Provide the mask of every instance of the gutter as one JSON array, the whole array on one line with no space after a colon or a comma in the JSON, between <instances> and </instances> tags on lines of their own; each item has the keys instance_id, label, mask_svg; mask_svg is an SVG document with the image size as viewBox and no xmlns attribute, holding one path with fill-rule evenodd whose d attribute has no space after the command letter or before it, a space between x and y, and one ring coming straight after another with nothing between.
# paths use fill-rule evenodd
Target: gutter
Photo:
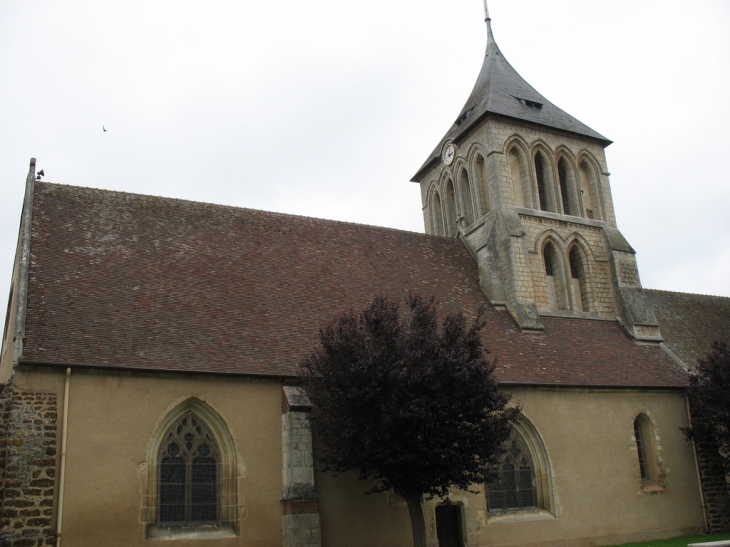
<instances>
[{"instance_id":1,"label":"gutter","mask_svg":"<svg viewBox=\"0 0 730 547\"><path fill-rule=\"evenodd\" d=\"M107 365L94 365L74 363L53 362L49 362L25 360L18 360L18 365L40 367L94 370L108 372L133 372L167 374L185 374L228 377L239 378L249 377L276 380L297 379L296 374L269 374L237 372L210 371L192 370L168 369L156 367L138 367Z\"/></svg>"},{"instance_id":2,"label":"gutter","mask_svg":"<svg viewBox=\"0 0 730 547\"><path fill-rule=\"evenodd\" d=\"M138 367L107 365L94 365L75 363L34 361L28 360L21 360L17 363L22 366L56 368L71 368L79 370L91 370L109 372L129 372L167 374L182 374L225 377L234 378L251 378L266 379L278 381L298 381L298 377L294 374L271 374L244 372L233 372L190 370L176 370L153 367ZM683 385L640 385L596 384L556 384L544 383L540 384L499 381L500 386L506 387L517 387L535 389L547 389L554 390L569 389L592 390L659 390L675 392L685 390Z\"/></svg>"},{"instance_id":3,"label":"gutter","mask_svg":"<svg viewBox=\"0 0 730 547\"><path fill-rule=\"evenodd\" d=\"M25 336L25 327L27 312L27 303L30 261L31 233L36 159L31 157L28 175L26 179L26 187L20 229L20 249L18 265L18 288L15 323L14 341L15 345L13 362L18 362L23 353L23 348Z\"/></svg>"},{"instance_id":4,"label":"gutter","mask_svg":"<svg viewBox=\"0 0 730 547\"><path fill-rule=\"evenodd\" d=\"M696 473L698 484L700 498L700 502L703 513L704 525L705 533L709 533L709 529L707 512L707 508L705 504L705 498L702 483L698 460L697 450L695 440L691 439ZM686 408L688 420L688 424L691 429L692 426L692 421L689 398L685 395Z\"/></svg>"},{"instance_id":5,"label":"gutter","mask_svg":"<svg viewBox=\"0 0 730 547\"><path fill-rule=\"evenodd\" d=\"M63 419L60 462L59 483L59 491L57 517L56 532L56 547L60 547L61 543L63 515L65 482L65 471L67 439L70 383L71 368L67 368L66 371L64 391L64 398Z\"/></svg>"}]
</instances>

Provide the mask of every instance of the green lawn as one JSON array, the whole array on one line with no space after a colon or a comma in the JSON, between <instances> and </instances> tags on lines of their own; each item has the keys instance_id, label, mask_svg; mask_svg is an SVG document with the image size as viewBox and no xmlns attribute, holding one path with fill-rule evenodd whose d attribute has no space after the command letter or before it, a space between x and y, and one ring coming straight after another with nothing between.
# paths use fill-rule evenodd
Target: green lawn
<instances>
[{"instance_id":1,"label":"green lawn","mask_svg":"<svg viewBox=\"0 0 730 547\"><path fill-rule=\"evenodd\" d=\"M692 536L686 536L663 540L658 540L646 542L625 544L617 547L685 547L690 543L710 542L724 540L730 540L730 533L717 533L713 534Z\"/></svg>"}]
</instances>

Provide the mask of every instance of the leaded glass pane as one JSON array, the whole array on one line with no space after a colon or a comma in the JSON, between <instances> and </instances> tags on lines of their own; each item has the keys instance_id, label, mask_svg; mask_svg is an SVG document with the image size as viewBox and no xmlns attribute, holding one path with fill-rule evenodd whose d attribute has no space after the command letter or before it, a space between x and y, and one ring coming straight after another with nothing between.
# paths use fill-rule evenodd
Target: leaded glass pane
<instances>
[{"instance_id":1,"label":"leaded glass pane","mask_svg":"<svg viewBox=\"0 0 730 547\"><path fill-rule=\"evenodd\" d=\"M167 457L162 460L160 467L159 521L162 523L176 523L185 521L186 464L182 458L174 457Z\"/></svg>"},{"instance_id":2,"label":"leaded glass pane","mask_svg":"<svg viewBox=\"0 0 730 547\"><path fill-rule=\"evenodd\" d=\"M530 508L536 506L535 499L535 494L533 485L534 479L534 473L532 468L526 465L520 467L519 472L519 504L521 508Z\"/></svg>"},{"instance_id":3,"label":"leaded glass pane","mask_svg":"<svg viewBox=\"0 0 730 547\"><path fill-rule=\"evenodd\" d=\"M206 458L198 457L193 460L191 478L191 520L198 522L216 520L217 514L217 466L216 461L212 458Z\"/></svg>"},{"instance_id":4,"label":"leaded glass pane","mask_svg":"<svg viewBox=\"0 0 730 547\"><path fill-rule=\"evenodd\" d=\"M515 508L519 507L517 500L517 483L515 473L515 468L510 462L502 466L504 500L504 508L507 509Z\"/></svg>"}]
</instances>

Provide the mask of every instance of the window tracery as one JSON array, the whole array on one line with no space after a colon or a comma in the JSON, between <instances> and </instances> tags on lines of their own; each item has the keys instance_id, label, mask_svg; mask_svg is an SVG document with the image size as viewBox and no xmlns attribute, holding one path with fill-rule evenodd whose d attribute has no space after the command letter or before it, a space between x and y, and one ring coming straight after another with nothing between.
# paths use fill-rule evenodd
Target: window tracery
<instances>
[{"instance_id":1,"label":"window tracery","mask_svg":"<svg viewBox=\"0 0 730 547\"><path fill-rule=\"evenodd\" d=\"M168 430L160 450L159 477L159 499L158 523L169 525L218 524L220 520L219 509L220 474L220 453L214 437L204 422L192 412L188 412L182 417Z\"/></svg>"},{"instance_id":2,"label":"window tracery","mask_svg":"<svg viewBox=\"0 0 730 547\"><path fill-rule=\"evenodd\" d=\"M487 484L488 508L490 512L518 509L535 509L539 508L538 494L535 476L535 466L531 456L519 434L514 429L508 442L509 447L499 463L495 468L495 479Z\"/></svg>"}]
</instances>

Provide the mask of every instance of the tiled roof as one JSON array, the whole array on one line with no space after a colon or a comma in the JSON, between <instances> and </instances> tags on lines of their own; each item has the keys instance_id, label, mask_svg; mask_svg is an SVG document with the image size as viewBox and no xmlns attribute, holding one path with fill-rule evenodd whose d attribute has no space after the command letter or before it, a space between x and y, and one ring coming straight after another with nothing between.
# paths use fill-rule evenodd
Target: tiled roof
<instances>
[{"instance_id":1,"label":"tiled roof","mask_svg":"<svg viewBox=\"0 0 730 547\"><path fill-rule=\"evenodd\" d=\"M443 146L446 142L452 140L457 142L481 121L485 115L494 114L529 122L595 139L606 145L612 143L608 139L559 108L546 99L521 77L506 59L493 39L490 31L484 62L476 83L469 97L455 122L414 177L414 181L419 180L420 175L441 155Z\"/></svg>"},{"instance_id":2,"label":"tiled roof","mask_svg":"<svg viewBox=\"0 0 730 547\"><path fill-rule=\"evenodd\" d=\"M22 361L153 370L272 375L293 375L299 361L316 346L318 328L339 311L364 308L378 292L401 298L410 291L439 298L441 313L462 309L471 318L485 300L477 282L477 266L460 240L389 229L230 207L42 183L35 184L26 342ZM523 334L506 312L488 307L484 341L499 361L498 375L504 383L601 386L678 386L685 378L662 349L634 344L616 322L544 317L545 335Z\"/></svg>"},{"instance_id":3,"label":"tiled roof","mask_svg":"<svg viewBox=\"0 0 730 547\"><path fill-rule=\"evenodd\" d=\"M691 367L696 364L696 359L709 353L713 339L722 339L730 343L730 298L724 297L655 290L645 290L645 294L657 317L665 343L686 365Z\"/></svg>"}]
</instances>

